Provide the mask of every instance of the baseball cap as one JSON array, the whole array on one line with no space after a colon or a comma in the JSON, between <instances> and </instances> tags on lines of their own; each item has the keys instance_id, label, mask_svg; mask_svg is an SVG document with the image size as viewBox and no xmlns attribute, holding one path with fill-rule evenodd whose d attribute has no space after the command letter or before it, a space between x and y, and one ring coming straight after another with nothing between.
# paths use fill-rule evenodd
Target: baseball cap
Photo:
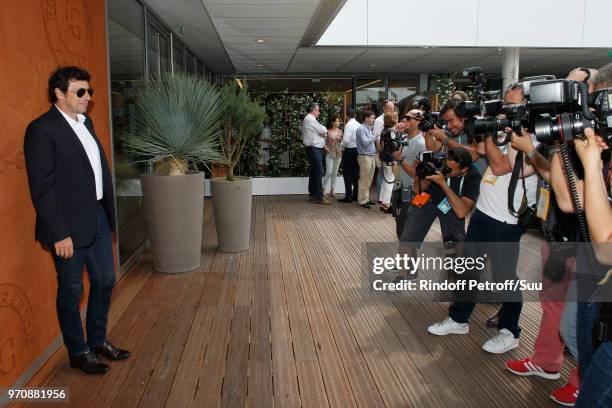
<instances>
[{"instance_id":1,"label":"baseball cap","mask_svg":"<svg viewBox=\"0 0 612 408\"><path fill-rule=\"evenodd\" d=\"M448 154L448 159L455 161L460 164L461 167L464 168L468 166L472 163L472 157L470 153L465 149L460 147L450 148Z\"/></svg>"}]
</instances>

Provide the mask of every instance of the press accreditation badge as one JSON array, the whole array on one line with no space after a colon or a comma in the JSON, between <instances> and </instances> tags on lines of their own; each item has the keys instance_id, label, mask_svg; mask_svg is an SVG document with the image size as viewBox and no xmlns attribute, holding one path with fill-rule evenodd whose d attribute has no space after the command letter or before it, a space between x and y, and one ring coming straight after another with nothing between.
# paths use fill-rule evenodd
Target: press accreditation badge
<instances>
[{"instance_id":1,"label":"press accreditation badge","mask_svg":"<svg viewBox=\"0 0 612 408\"><path fill-rule=\"evenodd\" d=\"M485 183L492 184L490 185L495 185L498 177L493 174L491 170L491 167L488 167L485 172L482 178L482 182Z\"/></svg>"},{"instance_id":2,"label":"press accreditation badge","mask_svg":"<svg viewBox=\"0 0 612 408\"><path fill-rule=\"evenodd\" d=\"M539 195L537 204L536 215L539 219L543 220L547 220L548 218L550 202L550 192L549 188L542 186L539 191Z\"/></svg>"},{"instance_id":3,"label":"press accreditation badge","mask_svg":"<svg viewBox=\"0 0 612 408\"><path fill-rule=\"evenodd\" d=\"M448 200L448 198L444 198L444 200L439 203L437 207L445 216L452 208Z\"/></svg>"}]
</instances>

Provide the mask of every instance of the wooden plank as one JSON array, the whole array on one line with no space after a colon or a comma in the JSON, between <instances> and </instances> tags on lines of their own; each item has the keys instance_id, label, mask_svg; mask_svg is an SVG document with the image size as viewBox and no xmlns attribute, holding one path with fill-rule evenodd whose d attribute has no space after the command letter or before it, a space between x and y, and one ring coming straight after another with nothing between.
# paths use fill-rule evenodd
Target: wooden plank
<instances>
[{"instance_id":1,"label":"wooden plank","mask_svg":"<svg viewBox=\"0 0 612 408\"><path fill-rule=\"evenodd\" d=\"M210 331L215 314L220 290L221 281L227 259L227 254L217 253L213 260L208 281L205 288L184 350L165 405L171 407L185 407L191 404L197 389L202 366L208 343L211 337L216 335Z\"/></svg>"},{"instance_id":2,"label":"wooden plank","mask_svg":"<svg viewBox=\"0 0 612 408\"><path fill-rule=\"evenodd\" d=\"M255 222L252 235L253 239L252 245L254 249L253 270L253 297L251 315L250 340L248 376L248 397L247 406L252 407L269 407L273 405L272 356L271 336L268 286L269 286L266 254L267 250L266 219L266 214L264 210L265 203L263 197L255 197L254 202L254 209L253 216Z\"/></svg>"},{"instance_id":3,"label":"wooden plank","mask_svg":"<svg viewBox=\"0 0 612 408\"><path fill-rule=\"evenodd\" d=\"M293 348L284 287L274 223L274 213L266 206L265 223L267 247L268 277L270 304L270 318L271 340L274 406L283 407L297 407L301 406L297 377L297 371L293 352Z\"/></svg>"}]
</instances>

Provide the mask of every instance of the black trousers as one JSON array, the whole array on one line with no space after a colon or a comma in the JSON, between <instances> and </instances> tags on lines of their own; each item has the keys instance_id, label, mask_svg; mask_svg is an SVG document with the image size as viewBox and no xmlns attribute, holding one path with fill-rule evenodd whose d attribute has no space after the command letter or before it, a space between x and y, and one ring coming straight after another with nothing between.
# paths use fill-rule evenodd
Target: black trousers
<instances>
[{"instance_id":1,"label":"black trousers","mask_svg":"<svg viewBox=\"0 0 612 408\"><path fill-rule=\"evenodd\" d=\"M357 159L358 155L357 148L345 148L342 155L342 169L345 188L345 197L350 198L355 201L357 200L358 191L359 169L358 161Z\"/></svg>"}]
</instances>

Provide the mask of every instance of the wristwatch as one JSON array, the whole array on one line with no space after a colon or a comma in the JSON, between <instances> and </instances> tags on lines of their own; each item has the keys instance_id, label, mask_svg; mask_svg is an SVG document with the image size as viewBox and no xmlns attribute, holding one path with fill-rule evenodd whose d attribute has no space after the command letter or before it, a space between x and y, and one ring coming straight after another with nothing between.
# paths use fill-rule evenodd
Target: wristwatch
<instances>
[{"instance_id":1,"label":"wristwatch","mask_svg":"<svg viewBox=\"0 0 612 408\"><path fill-rule=\"evenodd\" d=\"M404 161L404 158L399 159L401 160L397 160L397 163L400 164Z\"/></svg>"},{"instance_id":2,"label":"wristwatch","mask_svg":"<svg viewBox=\"0 0 612 408\"><path fill-rule=\"evenodd\" d=\"M535 155L536 155L537 151L535 148L534 150L533 150L526 154L526 157L530 160L532 160Z\"/></svg>"}]
</instances>

